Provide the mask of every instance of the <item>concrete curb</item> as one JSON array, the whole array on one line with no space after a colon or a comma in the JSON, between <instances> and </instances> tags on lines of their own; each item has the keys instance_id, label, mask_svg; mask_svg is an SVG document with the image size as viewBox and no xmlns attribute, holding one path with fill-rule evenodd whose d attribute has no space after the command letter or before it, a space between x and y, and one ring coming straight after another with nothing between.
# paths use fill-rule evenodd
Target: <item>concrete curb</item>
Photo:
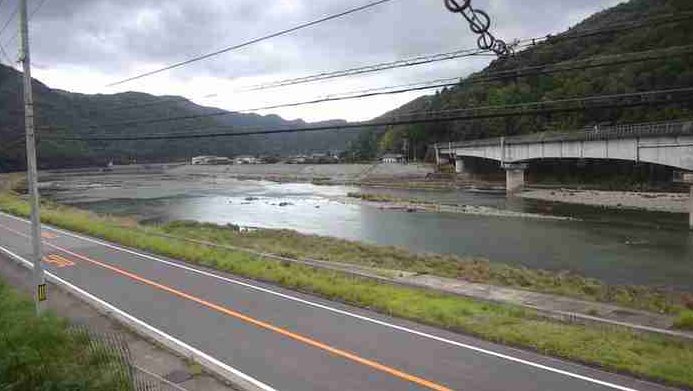
<instances>
[{"instance_id":1,"label":"concrete curb","mask_svg":"<svg viewBox=\"0 0 693 391\"><path fill-rule=\"evenodd\" d=\"M243 391L276 391L275 389L253 378L193 347L175 338L131 315L121 310L109 303L87 292L50 272L45 271L46 280L55 286L81 300L94 308L99 312L115 320L138 335L155 342L178 355L197 362L212 374L228 382L235 387ZM29 261L14 253L0 246L0 253L4 254L21 266L33 271L33 266Z\"/></svg>"}]
</instances>

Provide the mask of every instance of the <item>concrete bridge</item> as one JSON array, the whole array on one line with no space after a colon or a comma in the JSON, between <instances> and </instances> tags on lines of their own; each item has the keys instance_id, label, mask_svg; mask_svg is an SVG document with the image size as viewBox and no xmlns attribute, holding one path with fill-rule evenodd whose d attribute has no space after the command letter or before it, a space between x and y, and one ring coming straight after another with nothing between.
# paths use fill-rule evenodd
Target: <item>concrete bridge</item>
<instances>
[{"instance_id":1,"label":"concrete bridge","mask_svg":"<svg viewBox=\"0 0 693 391\"><path fill-rule=\"evenodd\" d=\"M605 127L588 131L580 131L565 133L540 133L523 136L497 138L436 144L435 148L437 163L442 155L455 159L457 173L464 172L463 157L476 157L498 161L506 171L506 186L509 194L522 190L525 182L525 170L530 162L545 159L604 159L651 163L667 166L689 173L683 177L691 184L691 211L690 224L693 229L693 121L682 121L678 122L654 123Z\"/></svg>"}]
</instances>

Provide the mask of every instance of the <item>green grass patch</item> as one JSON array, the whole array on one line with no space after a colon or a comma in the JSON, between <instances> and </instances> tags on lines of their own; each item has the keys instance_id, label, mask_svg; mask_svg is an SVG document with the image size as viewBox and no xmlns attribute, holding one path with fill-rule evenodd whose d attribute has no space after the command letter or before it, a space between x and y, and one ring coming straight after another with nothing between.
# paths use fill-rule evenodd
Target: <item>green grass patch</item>
<instances>
[{"instance_id":1,"label":"green grass patch","mask_svg":"<svg viewBox=\"0 0 693 391\"><path fill-rule=\"evenodd\" d=\"M179 221L152 228L153 232L161 232L176 236L211 242L217 244L241 247L299 259L313 259L351 264L385 270L398 270L523 289L602 302L608 302L639 309L669 313L677 312L683 307L681 294L639 286L614 286L570 272L555 272L510 266L476 258L464 258L452 255L432 254L418 254L405 249L389 246L380 246L322 236L303 234L289 230L262 229L253 231L240 231L234 227L194 222Z\"/></svg>"},{"instance_id":2,"label":"green grass patch","mask_svg":"<svg viewBox=\"0 0 693 391\"><path fill-rule=\"evenodd\" d=\"M693 310L685 310L678 314L678 315L674 322L674 327L679 329L688 330L693 330Z\"/></svg>"},{"instance_id":3,"label":"green grass patch","mask_svg":"<svg viewBox=\"0 0 693 391\"><path fill-rule=\"evenodd\" d=\"M35 316L33 303L0 282L0 390L131 390L130 386L123 374L128 372L119 367L120 362L97 344L92 343L86 335L68 331L66 322L50 314Z\"/></svg>"},{"instance_id":4,"label":"green grass patch","mask_svg":"<svg viewBox=\"0 0 693 391\"><path fill-rule=\"evenodd\" d=\"M237 275L274 283L285 287L412 320L478 336L492 341L534 349L542 353L602 366L609 370L622 371L677 385L693 386L693 344L655 336L638 334L624 330L563 324L543 319L532 311L514 306L485 303L450 295L378 283L371 280L296 264L277 262L234 251L151 234L152 227L143 227L130 220L98 215L89 212L62 206L47 204L42 213L45 222L68 229L159 254L214 268ZM202 225L193 230L200 239L217 241L226 237L245 238L233 229ZM18 197L11 195L0 196L0 209L25 216L29 209ZM398 256L390 256L390 262L405 262L416 260L415 267L428 267L424 258L412 258L397 251ZM376 254L387 254L386 248L378 248L378 253L372 253L365 246L362 253L375 262ZM177 232L174 228L191 229L185 224L165 226L166 232ZM335 251L351 252L357 244L339 246ZM300 239L285 231L278 231L277 235L287 235L289 242ZM325 242L309 240L307 245L325 246ZM259 234L251 231L250 236Z\"/></svg>"}]
</instances>

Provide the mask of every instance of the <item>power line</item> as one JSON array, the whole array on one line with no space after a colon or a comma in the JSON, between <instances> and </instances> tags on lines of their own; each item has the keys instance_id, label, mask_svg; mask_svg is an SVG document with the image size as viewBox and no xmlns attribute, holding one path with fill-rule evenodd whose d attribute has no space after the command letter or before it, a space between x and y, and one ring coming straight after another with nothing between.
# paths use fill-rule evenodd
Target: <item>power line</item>
<instances>
[{"instance_id":1,"label":"power line","mask_svg":"<svg viewBox=\"0 0 693 391\"><path fill-rule=\"evenodd\" d=\"M639 52L633 52L616 55L600 56L574 61L486 73L481 75L473 75L460 83L466 84L486 83L501 80L512 79L594 68L621 65L629 63L658 60L690 55L693 51L693 45ZM451 87L460 85L459 78L445 78L423 82L413 83L396 86L381 87L345 93L340 96L329 96L313 100L280 104L237 110L232 112L224 111L197 115L193 118L202 118L208 116L215 116L230 115L240 112L257 111L283 107L290 107L327 102L403 93L413 91ZM123 125L137 125L145 123L157 123L181 121L192 119L189 115L184 118L176 117L158 118L147 120L134 120L123 123L111 123L100 125L101 128ZM191 102L184 98L176 98L160 102L155 102L129 106L129 108L150 106L180 102Z\"/></svg>"},{"instance_id":2,"label":"power line","mask_svg":"<svg viewBox=\"0 0 693 391\"><path fill-rule=\"evenodd\" d=\"M406 59L363 66L334 71L329 71L296 78L289 78L261 84L252 85L238 91L239 92L252 91L313 82L317 81L385 70L420 65L434 62L454 59L465 56L469 53L483 53L488 51L473 49L463 49L451 52L420 56ZM523 45L520 49L526 49L542 43L552 44L567 40L580 39L605 34L610 34L650 26L680 22L693 19L693 13L666 14L644 19L636 22L629 22L613 25L607 28L589 29L539 37L518 39L514 40L514 45Z\"/></svg>"},{"instance_id":3,"label":"power line","mask_svg":"<svg viewBox=\"0 0 693 391\"><path fill-rule=\"evenodd\" d=\"M456 121L534 115L575 112L587 110L636 107L641 106L654 106L693 101L693 87L649 91L621 94L602 95L546 101L531 102L509 105L486 106L449 110L413 112L391 115L393 119L350 123L339 125L329 125L281 128L267 130L258 128L226 128L234 132L169 134L158 134L133 136L97 137L57 136L46 135L43 139L50 139L72 141L134 141L188 139L218 137L231 137L328 130L353 129L357 128ZM563 104L574 103L573 107L559 107L551 108L546 106ZM259 129L238 132L244 129ZM203 128L197 130L208 130L211 128Z\"/></svg>"},{"instance_id":4,"label":"power line","mask_svg":"<svg viewBox=\"0 0 693 391\"><path fill-rule=\"evenodd\" d=\"M429 55L418 56L400 60L369 65L341 70L335 71L323 72L316 74L302 77L286 79L268 83L253 85L240 90L239 92L253 91L312 82L329 79L381 71L391 69L407 67L466 57L482 55L490 52L487 50L475 49L462 49L454 51Z\"/></svg>"},{"instance_id":5,"label":"power line","mask_svg":"<svg viewBox=\"0 0 693 391\"><path fill-rule=\"evenodd\" d=\"M693 45L683 47L682 51L673 53L669 49L665 55L625 59L620 54L615 61L609 61L590 64L585 63L600 60L594 58L574 62L579 65L564 64L558 63L553 65L557 68L551 69L549 65L523 68L505 71L494 72L482 75L470 77L461 81L459 77L440 79L416 83L348 92L338 96L328 96L307 101L279 104L238 110L234 112L241 112L258 111L279 108L292 107L320 103L395 94L417 91L457 86L466 83L483 83L512 78L516 78L580 70L639 62L666 59L693 54ZM640 52L641 53L659 52L660 51Z\"/></svg>"},{"instance_id":6,"label":"power line","mask_svg":"<svg viewBox=\"0 0 693 391\"><path fill-rule=\"evenodd\" d=\"M455 58L471 56L483 56L485 51L482 51L478 49L465 49L456 51L425 56L416 57L408 60L402 60L386 63L376 64L372 66L362 67L363 69L378 66L386 66L386 64L398 64L402 62L413 61L425 61L416 64L421 64L431 62L430 60L423 60L426 58L434 58L442 57L447 55L454 56L449 58ZM189 98L179 97L155 102L139 104L125 105L120 105L112 108L108 111L123 110L137 108L154 106L172 103L185 102L190 102ZM244 92L253 91L251 88L246 90L237 92ZM353 73L354 74L369 72L364 70L363 72Z\"/></svg>"},{"instance_id":7,"label":"power line","mask_svg":"<svg viewBox=\"0 0 693 391\"><path fill-rule=\"evenodd\" d=\"M10 67L14 67L14 63L10 57L5 50L2 44L0 42L0 53L5 59Z\"/></svg>"},{"instance_id":8,"label":"power line","mask_svg":"<svg viewBox=\"0 0 693 391\"><path fill-rule=\"evenodd\" d=\"M37 7L33 9L29 16L29 19L31 19L43 6L46 2L48 0L41 0L41 2Z\"/></svg>"},{"instance_id":9,"label":"power line","mask_svg":"<svg viewBox=\"0 0 693 391\"><path fill-rule=\"evenodd\" d=\"M405 67L469 56L481 56L488 52L473 48L421 56L335 71L325 72L299 78L287 79L247 87L237 92L252 91L311 82L339 77L356 75L401 67ZM537 44L543 42L555 43L569 39L576 39L618 32L653 25L672 23L693 19L693 13L682 13L680 14L666 14L644 19L636 22L631 22L613 25L608 28L592 29L566 33L556 36L547 35L547 36L515 40L515 45L523 45L522 48L532 47ZM178 102L191 102L187 99L182 97L156 102L118 106L108 111L121 110L171 104ZM516 73L522 70L508 70L508 77L516 77L527 76L520 74L510 75L510 73ZM431 86L431 89L452 86L447 84L445 85ZM564 70L552 70L545 73L560 72ZM619 63L615 62L605 65L615 65ZM497 79L503 79L500 72ZM533 67L539 69L547 65ZM393 86L393 88L405 86Z\"/></svg>"},{"instance_id":10,"label":"power line","mask_svg":"<svg viewBox=\"0 0 693 391\"><path fill-rule=\"evenodd\" d=\"M374 7L378 5L392 1L393 0L379 0L335 14L329 15L325 17L273 33L249 40L245 42L228 47L212 52L194 57L190 59L172 64L161 68L124 79L107 85L109 87L122 84L173 69L228 52L251 45L256 43L287 34L328 21L367 9Z\"/></svg>"},{"instance_id":11,"label":"power line","mask_svg":"<svg viewBox=\"0 0 693 391\"><path fill-rule=\"evenodd\" d=\"M41 1L38 6L34 8L31 12L28 17L29 22L34 16L43 6L46 2L48 0L41 0ZM15 32L15 33L10 39L5 42L6 45L14 41L18 36L18 32Z\"/></svg>"},{"instance_id":12,"label":"power line","mask_svg":"<svg viewBox=\"0 0 693 391\"><path fill-rule=\"evenodd\" d=\"M310 100L262 106L231 111L220 110L209 113L194 114L172 117L128 120L100 125L102 128L106 127L150 124L181 121L211 117L234 115L239 112L249 112L329 102L396 94L417 91L457 86L461 83L483 83L506 79L542 75L601 67L620 65L637 62L649 61L665 59L693 54L693 45L648 51L606 56L598 56L582 60L493 72L473 76L461 81L440 83L444 81L459 80L458 78L439 79L430 81L397 86L383 87L344 93L337 96L328 96Z\"/></svg>"},{"instance_id":13,"label":"power line","mask_svg":"<svg viewBox=\"0 0 693 391\"><path fill-rule=\"evenodd\" d=\"M363 67L363 72L356 72L350 74L354 75L360 73L373 72L369 70L365 70L365 68L370 68L376 66L387 66L384 64L398 64L407 61L419 61L414 59L420 59L422 62L416 64L422 64L441 60L424 60L424 58L442 57L446 55L455 56L445 59L473 56L484 56L486 51L482 51L478 49L464 49L466 50L452 51L454 52L436 54L428 56L422 56L407 60L401 60L388 63L376 64L372 66ZM140 104L124 105L111 108L109 111L122 110L145 107L181 102L191 102L188 98L181 97L179 98L167 99L162 101ZM254 91L253 88L238 92L245 92ZM459 77L455 78L450 78L446 80L459 79ZM421 84L426 82L416 83L417 84ZM391 69L389 68L381 68L384 69Z\"/></svg>"},{"instance_id":14,"label":"power line","mask_svg":"<svg viewBox=\"0 0 693 391\"><path fill-rule=\"evenodd\" d=\"M693 45L686 45L638 52L622 53L611 55L596 56L579 60L559 62L557 63L495 71L474 75L460 82L463 84L468 82L472 83L476 82L501 80L511 78L543 75L602 67L630 64L630 63L663 60L672 58L685 56L693 54Z\"/></svg>"},{"instance_id":15,"label":"power line","mask_svg":"<svg viewBox=\"0 0 693 391\"><path fill-rule=\"evenodd\" d=\"M10 15L0 30L0 37L2 34L7 28L16 15L18 14L19 10L19 4Z\"/></svg>"},{"instance_id":16,"label":"power line","mask_svg":"<svg viewBox=\"0 0 693 391\"><path fill-rule=\"evenodd\" d=\"M615 55L597 56L580 60L570 61L490 72L470 76L465 79L458 77L445 78L393 86L381 87L345 93L338 95L350 95L415 86L414 89L390 92L380 94L396 93L456 86L461 83L474 83L489 82L499 80L549 74L594 68L628 64L636 62L653 61L682 56L690 54L693 46L679 46L668 48L637 52L622 53ZM107 112L171 104L180 102L191 103L189 99L182 97L153 102L128 105L123 105L110 108ZM326 97L304 102L291 103L248 109L235 110L232 112L241 112L293 106L304 104L320 103L320 99L334 100L354 99L362 96L345 97L337 99L331 94ZM442 55L438 54L429 57ZM459 82L452 82L459 79Z\"/></svg>"}]
</instances>

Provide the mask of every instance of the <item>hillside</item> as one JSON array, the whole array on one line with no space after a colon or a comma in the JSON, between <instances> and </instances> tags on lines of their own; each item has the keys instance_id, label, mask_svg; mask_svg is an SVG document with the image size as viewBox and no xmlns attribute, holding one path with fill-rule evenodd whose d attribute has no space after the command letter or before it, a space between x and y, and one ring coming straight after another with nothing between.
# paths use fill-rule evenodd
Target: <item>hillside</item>
<instances>
[{"instance_id":1,"label":"hillside","mask_svg":"<svg viewBox=\"0 0 693 391\"><path fill-rule=\"evenodd\" d=\"M385 115L417 111L432 111L550 100L593 95L610 94L693 86L693 54L660 60L539 75L482 83L472 83L465 79L457 86L415 100ZM572 130L600 123L622 123L673 119L693 116L693 103L688 103L662 107L642 107L626 109L592 110L587 112L452 122L395 127L388 130L374 130L369 134L362 134L356 146L361 153L379 153L387 151L401 151L406 138L414 146L418 158L424 158L430 143L530 133L551 130ZM665 24L648 24L640 28L570 40L554 39L520 51L512 58L494 61L487 68L473 76L483 76L494 72L590 58L594 56L615 55L632 52L639 52L693 44L693 22L689 19L681 22ZM656 17L693 11L693 2L689 0L632 0L591 16L563 34L573 34Z\"/></svg>"},{"instance_id":2,"label":"hillside","mask_svg":"<svg viewBox=\"0 0 693 391\"><path fill-rule=\"evenodd\" d=\"M39 140L39 166L44 167L61 167L78 165L103 164L112 159L117 162L138 161L169 161L204 154L232 155L241 154L255 154L276 155L345 150L350 139L356 136L356 132L335 132L323 131L300 134L288 134L183 140L108 142L77 142L40 139L47 134L114 137L146 134L207 132L211 129L229 131L229 127L275 128L287 126L307 126L303 120L287 121L276 115L265 116L231 112L227 115L156 123L111 125L124 122L194 115L221 111L219 109L200 106L180 97L152 95L132 92L109 95L85 95L53 89L35 80L34 89ZM23 112L21 74L13 69L0 64L0 171L24 167ZM315 124L338 124L345 121L335 120Z\"/></svg>"}]
</instances>

